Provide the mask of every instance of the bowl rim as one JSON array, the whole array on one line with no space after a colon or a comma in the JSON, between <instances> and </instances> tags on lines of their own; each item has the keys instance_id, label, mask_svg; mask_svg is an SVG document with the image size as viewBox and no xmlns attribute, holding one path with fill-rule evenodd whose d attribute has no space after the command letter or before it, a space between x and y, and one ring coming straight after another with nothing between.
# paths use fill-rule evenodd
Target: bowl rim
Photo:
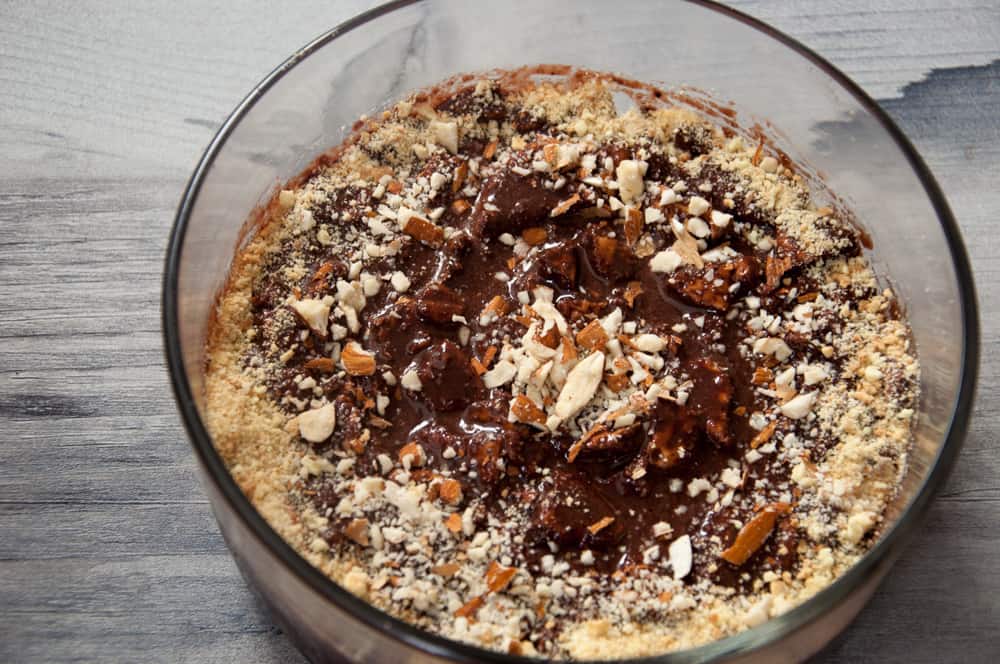
<instances>
[{"instance_id":1,"label":"bowl rim","mask_svg":"<svg viewBox=\"0 0 1000 664\"><path fill-rule=\"evenodd\" d=\"M809 625L850 596L878 567L893 560L922 520L931 499L950 473L964 440L972 412L979 361L979 319L974 280L959 228L941 189L916 149L885 111L870 96L840 70L806 46L756 18L711 0L686 0L692 4L745 24L787 47L820 69L856 100L877 121L897 145L920 182L941 223L959 285L963 328L961 381L944 440L924 482L899 517L863 557L836 580L808 600L757 627L693 648L651 656L615 661L634 664L705 662L751 653ZM170 234L162 286L161 317L165 356L174 396L188 437L200 463L232 511L238 515L258 541L314 592L386 637L439 657L462 663L489 662L504 663L537 661L472 646L427 632L393 616L356 597L314 568L271 528L239 488L222 461L197 410L184 365L178 322L178 274L188 221L204 179L235 127L263 95L298 63L343 34L401 8L418 4L426 0L394 0L367 10L325 32L289 56L250 91L226 119L209 144L185 187Z\"/></svg>"}]
</instances>

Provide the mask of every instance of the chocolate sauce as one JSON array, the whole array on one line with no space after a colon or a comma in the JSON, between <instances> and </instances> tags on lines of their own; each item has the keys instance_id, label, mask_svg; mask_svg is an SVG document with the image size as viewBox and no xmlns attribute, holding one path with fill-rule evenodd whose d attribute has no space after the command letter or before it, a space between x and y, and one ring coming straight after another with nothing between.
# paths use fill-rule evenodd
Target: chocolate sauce
<instances>
[{"instance_id":1,"label":"chocolate sauce","mask_svg":"<svg viewBox=\"0 0 1000 664\"><path fill-rule=\"evenodd\" d=\"M520 511L525 526L520 565L537 571L544 556L555 555L582 573L628 571L645 564L655 524L668 523L672 534L699 533L698 541L715 538L725 546L753 513L745 508L716 506L687 490L692 479L718 475L734 459L743 459L758 431L748 421L764 405L754 390L755 369L739 349L746 335L745 320L725 316L737 292L772 299L812 287L794 268L806 260L794 255L782 273L773 275L763 253L733 235L712 236L709 245L734 248L736 257L709 267L684 266L669 280L651 270L628 241L620 222L594 215L593 205L583 200L555 219L550 212L569 194L545 186L541 175L516 172L531 167L528 150L501 166L491 165L472 201L460 191L444 190L436 202L447 210L440 223L463 231L438 248L411 241L397 258L414 285L401 297L385 286L366 303L359 334L379 360L375 375L324 382L325 397L338 405L338 429L319 449L349 448L358 453L356 468L363 473L378 469L378 455L396 456L405 443L418 442L427 454L426 472L448 471L462 482L464 495L480 496L495 519L508 520L512 508ZM673 355L691 384L685 403L661 401L632 425L593 438L570 461L573 438L508 421L509 386L487 390L471 361L486 362L490 344L477 336L501 329L513 338L525 334L526 326L506 316L482 326L478 315L498 295L510 311L519 308L518 293L539 286L553 288L556 306L569 322L603 316L618 308L653 332L674 339ZM686 583L706 579L742 589L767 570L794 570L798 532L793 522L786 522L740 567L707 555L696 544L694 567ZM306 364L323 354L312 337L301 343L268 388L277 401L295 392L292 377L304 374L321 380L326 372ZM347 268L337 255L317 254L298 287L304 292L325 294ZM763 454L746 468L739 491L763 496L786 479L783 468ZM351 187L324 204L318 221L361 219L372 195L362 187ZM280 286L265 277L256 286L253 302L256 325L264 327L283 310ZM535 258L509 266L511 248L499 240L503 234L518 235L535 228L544 239ZM555 130L523 112L509 118L502 103L482 110L484 120L508 121L543 138ZM689 189L709 184L711 202L721 208L730 176L706 168L701 180L686 178ZM677 134L676 144L694 156L707 149L711 138L700 129ZM736 198L733 222L768 226L760 212ZM313 480L312 500L321 513L340 499L320 480ZM647 176L668 181L677 168L660 155L651 156ZM399 377L412 368L423 385L416 393L386 382L384 372ZM611 142L598 150L598 164L608 157L616 164L633 157L628 148ZM439 109L468 112L472 97L462 93L439 104ZM384 413L376 417L366 399L377 392L393 396ZM658 251L674 241L668 230L647 229ZM332 527L328 538L336 546L355 546ZM467 326L472 340L464 346L456 342L456 329ZM371 436L363 445L353 442L366 426ZM583 549L594 553L592 566L580 562ZM806 339L800 351L815 353ZM291 239L285 253L297 248Z\"/></svg>"}]
</instances>

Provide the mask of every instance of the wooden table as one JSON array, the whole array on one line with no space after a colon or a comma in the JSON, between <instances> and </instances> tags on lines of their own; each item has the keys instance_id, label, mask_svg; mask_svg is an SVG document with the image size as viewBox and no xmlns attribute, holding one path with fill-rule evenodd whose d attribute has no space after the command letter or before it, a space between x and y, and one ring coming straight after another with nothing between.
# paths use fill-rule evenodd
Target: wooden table
<instances>
[{"instance_id":1,"label":"wooden table","mask_svg":"<svg viewBox=\"0 0 1000 664\"><path fill-rule=\"evenodd\" d=\"M360 0L313 0L282 9L262 0L219 6L194 0L165 3L7 2L0 6L0 374L0 661L111 661L296 662L302 660L249 593L220 537L194 473L194 462L174 408L163 365L159 324L159 286L168 231L184 182L221 120L253 85L298 45L371 4ZM921 533L855 624L819 660L825 662L965 662L995 660L1000 653L1000 470L997 343L1000 318L1000 233L994 234L1000 203L1000 14L989 0L954 0L942 9L917 0L747 1L731 3L802 40L841 67L879 100L916 144L940 181L965 232L979 285L984 351L976 415L962 457Z\"/></svg>"}]
</instances>

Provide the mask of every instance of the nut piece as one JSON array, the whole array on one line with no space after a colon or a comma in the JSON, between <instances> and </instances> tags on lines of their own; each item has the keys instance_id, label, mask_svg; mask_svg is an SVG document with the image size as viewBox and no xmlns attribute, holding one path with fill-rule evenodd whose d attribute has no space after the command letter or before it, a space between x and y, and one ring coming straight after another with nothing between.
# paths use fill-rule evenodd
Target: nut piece
<instances>
[{"instance_id":1,"label":"nut piece","mask_svg":"<svg viewBox=\"0 0 1000 664\"><path fill-rule=\"evenodd\" d=\"M336 422L336 411L333 404L328 404L320 408L303 412L297 418L300 435L310 443L320 443L326 440L333 433Z\"/></svg>"},{"instance_id":2,"label":"nut piece","mask_svg":"<svg viewBox=\"0 0 1000 664\"><path fill-rule=\"evenodd\" d=\"M468 618L475 615L481 607L484 602L484 598L481 595L473 598L461 607L454 613L455 617L463 617Z\"/></svg>"},{"instance_id":3,"label":"nut piece","mask_svg":"<svg viewBox=\"0 0 1000 664\"><path fill-rule=\"evenodd\" d=\"M375 355L365 350L356 342L352 341L347 343L341 354L341 363L348 374L356 376L365 376L374 374L376 368Z\"/></svg>"},{"instance_id":4,"label":"nut piece","mask_svg":"<svg viewBox=\"0 0 1000 664\"><path fill-rule=\"evenodd\" d=\"M773 355L779 362L783 362L791 356L792 352L791 348L781 339L773 337L763 337L755 341L753 345L754 352L766 355Z\"/></svg>"},{"instance_id":5,"label":"nut piece","mask_svg":"<svg viewBox=\"0 0 1000 664\"><path fill-rule=\"evenodd\" d=\"M577 345L592 351L597 351L603 349L609 340L609 336L602 326L600 321L595 319L577 333L575 338Z\"/></svg>"},{"instance_id":6,"label":"nut piece","mask_svg":"<svg viewBox=\"0 0 1000 664\"><path fill-rule=\"evenodd\" d=\"M396 271L391 275L390 282L395 291L399 293L404 293L409 289L411 282L409 278L401 271Z\"/></svg>"},{"instance_id":7,"label":"nut piece","mask_svg":"<svg viewBox=\"0 0 1000 664\"><path fill-rule=\"evenodd\" d=\"M594 395L603 377L603 372L605 357L603 352L597 351L592 353L579 362L567 375L566 382L559 395L554 410L555 415L562 420L572 417L585 407Z\"/></svg>"},{"instance_id":8,"label":"nut piece","mask_svg":"<svg viewBox=\"0 0 1000 664\"><path fill-rule=\"evenodd\" d=\"M647 162L632 160L622 160L617 167L616 172L621 201L627 204L636 200L641 197L644 191L643 177L647 169Z\"/></svg>"},{"instance_id":9,"label":"nut piece","mask_svg":"<svg viewBox=\"0 0 1000 664\"><path fill-rule=\"evenodd\" d=\"M545 413L528 397L524 395L518 395L512 400L510 410L512 415L520 422L544 426L546 419Z\"/></svg>"},{"instance_id":10,"label":"nut piece","mask_svg":"<svg viewBox=\"0 0 1000 664\"><path fill-rule=\"evenodd\" d=\"M666 343L663 338L655 334L648 333L636 335L631 341L633 347L640 351L646 352L657 353L661 352L666 347Z\"/></svg>"},{"instance_id":11,"label":"nut piece","mask_svg":"<svg viewBox=\"0 0 1000 664\"><path fill-rule=\"evenodd\" d=\"M527 245L534 246L539 245L545 242L547 238L547 231L542 227L530 227L522 231L522 238Z\"/></svg>"},{"instance_id":12,"label":"nut piece","mask_svg":"<svg viewBox=\"0 0 1000 664\"><path fill-rule=\"evenodd\" d=\"M491 561L486 573L486 582L490 592L498 592L504 589L511 581L517 573L517 568L505 568L495 561Z\"/></svg>"},{"instance_id":13,"label":"nut piece","mask_svg":"<svg viewBox=\"0 0 1000 664\"><path fill-rule=\"evenodd\" d=\"M458 128L456 122L431 121L429 126L435 142L452 154L458 153Z\"/></svg>"},{"instance_id":14,"label":"nut piece","mask_svg":"<svg viewBox=\"0 0 1000 664\"><path fill-rule=\"evenodd\" d=\"M433 246L439 246L444 240L444 230L431 222L416 214L411 214L405 217L400 222L403 232L423 243Z\"/></svg>"},{"instance_id":15,"label":"nut piece","mask_svg":"<svg viewBox=\"0 0 1000 664\"><path fill-rule=\"evenodd\" d=\"M334 373L336 365L332 358L322 357L318 357L307 361L303 366L306 370L314 370L326 373Z\"/></svg>"},{"instance_id":16,"label":"nut piece","mask_svg":"<svg viewBox=\"0 0 1000 664\"><path fill-rule=\"evenodd\" d=\"M778 422L776 420L772 421L754 436L750 443L751 449L755 449L769 440L776 430Z\"/></svg>"},{"instance_id":17,"label":"nut piece","mask_svg":"<svg viewBox=\"0 0 1000 664\"><path fill-rule=\"evenodd\" d=\"M683 535L671 543L668 550L669 557L673 571L673 576L675 580L680 580L690 573L692 566L692 550L690 537L687 535Z\"/></svg>"},{"instance_id":18,"label":"nut piece","mask_svg":"<svg viewBox=\"0 0 1000 664\"><path fill-rule=\"evenodd\" d=\"M457 480L453 479L446 479L441 482L438 494L442 501L450 505L458 505L461 501L463 496L461 483Z\"/></svg>"},{"instance_id":19,"label":"nut piece","mask_svg":"<svg viewBox=\"0 0 1000 664\"><path fill-rule=\"evenodd\" d=\"M587 527L587 529L592 535L596 535L600 531L615 521L614 517L603 517L603 518Z\"/></svg>"},{"instance_id":20,"label":"nut piece","mask_svg":"<svg viewBox=\"0 0 1000 664\"><path fill-rule=\"evenodd\" d=\"M280 207L287 210L293 207L296 201L296 193L291 190L283 190L279 193L278 200Z\"/></svg>"},{"instance_id":21,"label":"nut piece","mask_svg":"<svg viewBox=\"0 0 1000 664\"><path fill-rule=\"evenodd\" d=\"M409 369L403 374L400 382L403 388L413 391L422 391L422 383L416 371L412 369Z\"/></svg>"},{"instance_id":22,"label":"nut piece","mask_svg":"<svg viewBox=\"0 0 1000 664\"><path fill-rule=\"evenodd\" d=\"M462 532L463 526L461 514L456 512L449 515L445 521L445 527L451 532L455 534Z\"/></svg>"},{"instance_id":23,"label":"nut piece","mask_svg":"<svg viewBox=\"0 0 1000 664\"><path fill-rule=\"evenodd\" d=\"M746 562L763 544L772 532L779 516L786 513L790 510L790 505L786 503L771 503L758 512L738 533L732 545L720 554L723 559L734 565L739 566Z\"/></svg>"},{"instance_id":24,"label":"nut piece","mask_svg":"<svg viewBox=\"0 0 1000 664\"><path fill-rule=\"evenodd\" d=\"M707 200L699 196L692 196L689 202L687 210L688 214L697 218L709 210L710 204Z\"/></svg>"},{"instance_id":25,"label":"nut piece","mask_svg":"<svg viewBox=\"0 0 1000 664\"><path fill-rule=\"evenodd\" d=\"M334 301L332 297L328 296L321 299L316 299L306 298L292 302L290 306L300 317L316 334L322 338L326 338L328 327L328 319L331 307Z\"/></svg>"},{"instance_id":26,"label":"nut piece","mask_svg":"<svg viewBox=\"0 0 1000 664\"><path fill-rule=\"evenodd\" d=\"M398 453L400 461L407 471L411 467L421 467L426 461L426 455L423 449L418 443L410 442L402 447Z\"/></svg>"},{"instance_id":27,"label":"nut piece","mask_svg":"<svg viewBox=\"0 0 1000 664\"><path fill-rule=\"evenodd\" d=\"M794 420L800 419L808 415L816 399L816 392L804 393L798 395L787 402L780 407L780 411L787 417Z\"/></svg>"},{"instance_id":28,"label":"nut piece","mask_svg":"<svg viewBox=\"0 0 1000 664\"><path fill-rule=\"evenodd\" d=\"M351 520L344 529L344 535L349 539L362 546L368 546L369 542L369 522L365 517Z\"/></svg>"},{"instance_id":29,"label":"nut piece","mask_svg":"<svg viewBox=\"0 0 1000 664\"><path fill-rule=\"evenodd\" d=\"M461 566L457 563L451 562L453 563L446 563L434 566L431 568L431 572L439 576L446 578L450 578L461 570Z\"/></svg>"},{"instance_id":30,"label":"nut piece","mask_svg":"<svg viewBox=\"0 0 1000 664\"><path fill-rule=\"evenodd\" d=\"M581 200L579 194L574 193L573 195L566 199L559 202L550 212L550 217L558 217L567 212L575 204Z\"/></svg>"},{"instance_id":31,"label":"nut piece","mask_svg":"<svg viewBox=\"0 0 1000 664\"><path fill-rule=\"evenodd\" d=\"M669 248L659 252L651 258L649 265L652 272L672 273L684 263L683 258L673 248Z\"/></svg>"}]
</instances>

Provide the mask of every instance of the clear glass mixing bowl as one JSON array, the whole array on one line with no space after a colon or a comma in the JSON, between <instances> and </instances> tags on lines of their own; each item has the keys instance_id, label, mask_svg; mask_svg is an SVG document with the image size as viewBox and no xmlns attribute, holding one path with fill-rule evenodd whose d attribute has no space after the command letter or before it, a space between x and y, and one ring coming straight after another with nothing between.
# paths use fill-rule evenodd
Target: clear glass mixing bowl
<instances>
[{"instance_id":1,"label":"clear glass mixing bowl","mask_svg":"<svg viewBox=\"0 0 1000 664\"><path fill-rule=\"evenodd\" d=\"M201 418L203 347L216 293L222 285L248 215L321 152L341 141L352 121L410 92L458 73L555 62L611 72L666 87L693 86L734 104L744 125L765 120L777 145L795 161L817 172L859 219L874 241L876 262L905 302L922 366L922 395L909 470L884 535L858 565L808 602L750 631L694 649L649 659L656 662L795 661L811 656L847 625L867 600L895 558L953 464L968 425L978 362L978 325L973 280L956 224L935 181L908 141L879 107L846 77L802 45L746 16L711 3L609 2L602 0L519 0L500 3L408 0L391 3L349 20L298 51L256 87L224 123L195 170L179 208L168 253L163 298L163 319L168 363L176 397L202 471L203 482L224 535L243 571L303 652L313 661L508 662L517 660L426 634L356 599L311 567L272 531L236 486L218 457Z\"/></svg>"}]
</instances>

